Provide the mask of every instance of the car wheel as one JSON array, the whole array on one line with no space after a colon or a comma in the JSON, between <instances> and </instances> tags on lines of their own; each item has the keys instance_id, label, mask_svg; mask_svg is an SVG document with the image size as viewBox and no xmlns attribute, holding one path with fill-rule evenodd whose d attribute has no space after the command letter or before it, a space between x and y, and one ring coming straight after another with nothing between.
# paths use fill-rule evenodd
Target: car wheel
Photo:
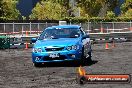
<instances>
[{"instance_id":1,"label":"car wheel","mask_svg":"<svg viewBox=\"0 0 132 88\"><path fill-rule=\"evenodd\" d=\"M34 66L37 67L41 67L43 65L40 63L34 63Z\"/></svg>"},{"instance_id":2,"label":"car wheel","mask_svg":"<svg viewBox=\"0 0 132 88\"><path fill-rule=\"evenodd\" d=\"M88 52L88 56L85 56L84 53L84 48L83 46L82 51L81 64L84 65L91 63L92 59L91 61L91 52Z\"/></svg>"},{"instance_id":3,"label":"car wheel","mask_svg":"<svg viewBox=\"0 0 132 88\"><path fill-rule=\"evenodd\" d=\"M91 52L88 52L89 57L87 58L88 62L91 62L92 61L91 56L92 58Z\"/></svg>"}]
</instances>

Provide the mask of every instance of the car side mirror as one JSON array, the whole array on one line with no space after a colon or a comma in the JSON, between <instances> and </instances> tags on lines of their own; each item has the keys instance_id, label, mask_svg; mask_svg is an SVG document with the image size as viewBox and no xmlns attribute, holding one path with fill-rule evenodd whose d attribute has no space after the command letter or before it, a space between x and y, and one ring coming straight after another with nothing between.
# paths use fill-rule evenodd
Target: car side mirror
<instances>
[{"instance_id":1,"label":"car side mirror","mask_svg":"<svg viewBox=\"0 0 132 88\"><path fill-rule=\"evenodd\" d=\"M85 35L81 38L84 39L89 38L89 35Z\"/></svg>"},{"instance_id":2,"label":"car side mirror","mask_svg":"<svg viewBox=\"0 0 132 88\"><path fill-rule=\"evenodd\" d=\"M32 43L35 43L37 40L37 38L33 38L31 39Z\"/></svg>"}]
</instances>

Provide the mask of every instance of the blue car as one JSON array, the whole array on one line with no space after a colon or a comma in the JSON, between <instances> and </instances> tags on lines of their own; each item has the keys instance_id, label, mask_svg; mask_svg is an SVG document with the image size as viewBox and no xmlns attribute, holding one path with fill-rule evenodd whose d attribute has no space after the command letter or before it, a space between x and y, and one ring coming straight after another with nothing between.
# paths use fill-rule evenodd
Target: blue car
<instances>
[{"instance_id":1,"label":"blue car","mask_svg":"<svg viewBox=\"0 0 132 88\"><path fill-rule=\"evenodd\" d=\"M81 27L82 26L74 25L60 25L58 26L54 26L46 28L41 34L38 38L32 38L32 42L35 43L32 50L32 61L36 67L39 66L44 63L51 62L55 62L72 61L81 61L83 64L88 62L91 61L91 45L89 35L85 33Z\"/></svg>"}]
</instances>

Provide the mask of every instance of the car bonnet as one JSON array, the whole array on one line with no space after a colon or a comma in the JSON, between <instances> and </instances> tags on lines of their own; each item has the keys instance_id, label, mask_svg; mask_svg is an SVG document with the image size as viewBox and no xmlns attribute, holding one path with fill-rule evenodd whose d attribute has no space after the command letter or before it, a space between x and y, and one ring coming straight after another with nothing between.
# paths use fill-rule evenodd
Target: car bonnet
<instances>
[{"instance_id":1,"label":"car bonnet","mask_svg":"<svg viewBox=\"0 0 132 88\"><path fill-rule=\"evenodd\" d=\"M65 46L74 45L78 43L79 42L79 38L74 38L76 39L72 38L74 39L70 38L61 38L63 39L59 38L61 39L51 39L43 40L39 40L35 43L34 47L42 47L55 46Z\"/></svg>"}]
</instances>

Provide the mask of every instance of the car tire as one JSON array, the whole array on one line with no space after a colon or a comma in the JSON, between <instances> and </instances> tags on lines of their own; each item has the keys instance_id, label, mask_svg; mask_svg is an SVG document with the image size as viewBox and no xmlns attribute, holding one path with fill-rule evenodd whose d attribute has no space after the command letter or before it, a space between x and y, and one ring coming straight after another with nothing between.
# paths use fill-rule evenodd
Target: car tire
<instances>
[{"instance_id":1,"label":"car tire","mask_svg":"<svg viewBox=\"0 0 132 88\"><path fill-rule=\"evenodd\" d=\"M88 52L89 57L87 58L88 62L92 62L92 58L91 60L92 55L91 52Z\"/></svg>"},{"instance_id":2,"label":"car tire","mask_svg":"<svg viewBox=\"0 0 132 88\"><path fill-rule=\"evenodd\" d=\"M84 48L83 46L82 50L81 63L81 65L86 65L92 62L91 56L91 52L88 52L89 57L86 57L84 54Z\"/></svg>"}]
</instances>

